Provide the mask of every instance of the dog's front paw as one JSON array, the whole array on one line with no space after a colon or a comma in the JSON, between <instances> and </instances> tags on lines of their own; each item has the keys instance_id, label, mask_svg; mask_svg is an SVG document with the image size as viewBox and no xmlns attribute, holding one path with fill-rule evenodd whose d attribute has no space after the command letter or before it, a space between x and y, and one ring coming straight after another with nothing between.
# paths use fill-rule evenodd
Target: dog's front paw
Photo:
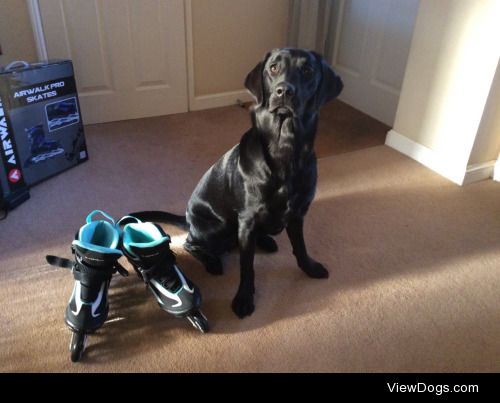
<instances>
[{"instance_id":1,"label":"dog's front paw","mask_svg":"<svg viewBox=\"0 0 500 403\"><path fill-rule=\"evenodd\" d=\"M256 242L257 246L263 250L264 251L269 253L273 253L277 251L278 250L278 246L276 242L271 236L267 235L261 235L257 237Z\"/></svg>"},{"instance_id":2,"label":"dog's front paw","mask_svg":"<svg viewBox=\"0 0 500 403\"><path fill-rule=\"evenodd\" d=\"M309 258L307 262L299 267L310 277L320 279L329 277L329 273L327 269L320 263L310 258Z\"/></svg>"},{"instance_id":3,"label":"dog's front paw","mask_svg":"<svg viewBox=\"0 0 500 403\"><path fill-rule=\"evenodd\" d=\"M234 298L232 302L232 309L235 314L241 319L246 316L250 316L254 311L255 307L254 306L254 302L253 297L254 296L238 292Z\"/></svg>"}]
</instances>

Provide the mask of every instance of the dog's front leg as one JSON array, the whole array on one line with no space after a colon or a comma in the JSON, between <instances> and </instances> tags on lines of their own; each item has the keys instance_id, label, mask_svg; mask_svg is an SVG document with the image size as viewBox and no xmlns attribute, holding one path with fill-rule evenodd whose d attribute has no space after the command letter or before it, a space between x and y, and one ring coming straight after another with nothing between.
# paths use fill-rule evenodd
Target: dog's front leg
<instances>
[{"instance_id":1,"label":"dog's front leg","mask_svg":"<svg viewBox=\"0 0 500 403\"><path fill-rule=\"evenodd\" d=\"M253 265L255 250L256 238L256 234L253 220L244 219L240 219L238 233L240 253L240 283L238 291L232 302L232 308L235 314L241 318L251 315L254 310L254 270Z\"/></svg>"},{"instance_id":2,"label":"dog's front leg","mask_svg":"<svg viewBox=\"0 0 500 403\"><path fill-rule=\"evenodd\" d=\"M320 263L309 257L306 248L303 233L303 217L292 217L289 221L286 230L292 246L294 254L297 260L298 265L309 277L316 278L328 278L329 274L326 268Z\"/></svg>"}]
</instances>

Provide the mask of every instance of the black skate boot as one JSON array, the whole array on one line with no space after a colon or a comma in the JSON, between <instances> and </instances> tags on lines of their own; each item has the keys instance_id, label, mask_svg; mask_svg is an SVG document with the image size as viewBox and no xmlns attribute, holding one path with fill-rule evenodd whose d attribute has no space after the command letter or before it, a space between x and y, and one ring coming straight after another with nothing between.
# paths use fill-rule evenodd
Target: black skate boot
<instances>
[{"instance_id":1,"label":"black skate boot","mask_svg":"<svg viewBox=\"0 0 500 403\"><path fill-rule=\"evenodd\" d=\"M109 306L108 301L108 289L112 275L118 271L122 276L128 276L128 272L116 261L122 256L122 252L118 249L119 243L119 233L114 224L114 220L102 211L96 210L89 214L86 225L82 226L72 244L72 250L77 262L49 255L46 258L49 264L71 269L75 280L73 290L65 312L65 322L73 332L70 345L71 357L72 362L79 361L85 348L87 334L92 333L101 327L107 319ZM92 221L92 217L98 213L105 215L111 222L102 220Z\"/></svg>"},{"instance_id":2,"label":"black skate boot","mask_svg":"<svg viewBox=\"0 0 500 403\"><path fill-rule=\"evenodd\" d=\"M159 225L148 222L142 222L134 217L126 216L120 220L118 225L122 220L126 222L137 221L125 225L122 234L122 251L132 265L140 278L144 281L156 299L160 307L167 312L177 317L186 317L193 326L203 333L208 332L209 328L208 321L200 310L201 302L201 295L199 290L185 275L176 263L175 255L169 247L170 238Z\"/></svg>"},{"instance_id":3,"label":"black skate boot","mask_svg":"<svg viewBox=\"0 0 500 403\"><path fill-rule=\"evenodd\" d=\"M26 162L26 166L39 163L64 153L64 149L58 141L46 139L42 124L31 127L26 130L30 145L30 156Z\"/></svg>"}]
</instances>

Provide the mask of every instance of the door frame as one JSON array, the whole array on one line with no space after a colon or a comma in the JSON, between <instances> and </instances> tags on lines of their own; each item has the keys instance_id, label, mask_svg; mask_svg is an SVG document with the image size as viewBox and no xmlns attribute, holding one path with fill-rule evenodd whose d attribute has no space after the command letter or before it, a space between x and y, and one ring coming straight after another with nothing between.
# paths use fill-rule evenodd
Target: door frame
<instances>
[{"instance_id":1,"label":"door frame","mask_svg":"<svg viewBox=\"0 0 500 403\"><path fill-rule=\"evenodd\" d=\"M36 50L37 51L38 61L44 61L48 59L45 36L43 30L43 28L38 0L26 0L27 5L30 16L34 37Z\"/></svg>"}]
</instances>

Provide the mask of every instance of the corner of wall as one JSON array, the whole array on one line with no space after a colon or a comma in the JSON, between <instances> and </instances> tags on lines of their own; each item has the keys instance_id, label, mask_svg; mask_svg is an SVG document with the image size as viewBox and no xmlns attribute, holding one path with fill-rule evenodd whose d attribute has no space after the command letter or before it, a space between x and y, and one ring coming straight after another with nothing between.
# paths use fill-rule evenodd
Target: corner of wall
<instances>
[{"instance_id":1,"label":"corner of wall","mask_svg":"<svg viewBox=\"0 0 500 403\"><path fill-rule=\"evenodd\" d=\"M500 155L499 158L496 162L494 167L493 178L494 181L500 182Z\"/></svg>"},{"instance_id":2,"label":"corner of wall","mask_svg":"<svg viewBox=\"0 0 500 403\"><path fill-rule=\"evenodd\" d=\"M458 166L443 163L444 156L437 152L404 136L392 129L387 133L385 144L420 163L430 169L450 180L460 186L464 184L465 174L465 168Z\"/></svg>"}]
</instances>

